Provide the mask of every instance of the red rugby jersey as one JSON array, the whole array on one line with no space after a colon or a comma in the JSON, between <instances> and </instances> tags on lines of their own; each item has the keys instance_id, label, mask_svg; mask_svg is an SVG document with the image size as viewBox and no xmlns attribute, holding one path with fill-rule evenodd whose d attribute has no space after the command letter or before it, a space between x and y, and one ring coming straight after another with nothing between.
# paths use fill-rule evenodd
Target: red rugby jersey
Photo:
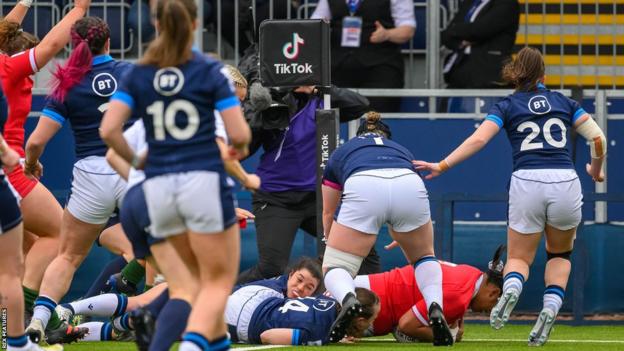
<instances>
[{"instance_id":1,"label":"red rugby jersey","mask_svg":"<svg viewBox=\"0 0 624 351\"><path fill-rule=\"evenodd\" d=\"M381 307L379 315L374 323L373 328L376 335L385 335L391 332L398 324L400 318L410 309L422 323L427 325L428 313L426 304L417 286L413 266L409 265L384 273L369 275L370 287L380 297ZM467 310L475 292L476 283L482 275L481 271L469 265L458 265L446 262L441 262L443 278L443 312L449 325L461 318Z\"/></svg>"},{"instance_id":2,"label":"red rugby jersey","mask_svg":"<svg viewBox=\"0 0 624 351\"><path fill-rule=\"evenodd\" d=\"M25 157L24 147L25 131L24 127L27 117L31 110L33 80L29 77L37 71L37 66L35 60L35 49L33 48L11 56L0 54L0 79L2 83L2 89L7 99L8 109L8 117L4 127L4 137L10 147L19 153L21 157Z\"/></svg>"}]
</instances>

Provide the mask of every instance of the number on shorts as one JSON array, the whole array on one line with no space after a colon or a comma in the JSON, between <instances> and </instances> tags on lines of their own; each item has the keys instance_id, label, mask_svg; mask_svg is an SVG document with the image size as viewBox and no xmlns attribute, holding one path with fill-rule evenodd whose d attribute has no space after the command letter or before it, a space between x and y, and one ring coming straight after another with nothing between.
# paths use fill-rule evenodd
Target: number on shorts
<instances>
[{"instance_id":1,"label":"number on shorts","mask_svg":"<svg viewBox=\"0 0 624 351\"><path fill-rule=\"evenodd\" d=\"M288 300L283 306L279 308L279 311L283 313L287 313L289 311L306 312L309 310L309 306L298 300Z\"/></svg>"},{"instance_id":2,"label":"number on shorts","mask_svg":"<svg viewBox=\"0 0 624 351\"><path fill-rule=\"evenodd\" d=\"M562 121L557 118L550 118L544 125L543 131L544 133L544 138L548 144L556 148L564 148L567 142L566 133L567 129ZM531 130L530 134L522 141L520 151L527 151L537 149L542 149L544 146L542 142L532 142L540 134L540 128L538 124L532 121L528 121L520 124L517 129L518 132L523 132L528 129ZM562 139L558 141L553 138L551 132L552 125L557 125L561 129Z\"/></svg>"},{"instance_id":3,"label":"number on shorts","mask_svg":"<svg viewBox=\"0 0 624 351\"><path fill-rule=\"evenodd\" d=\"M153 116L154 134L155 139L160 141L165 139L167 133L176 140L187 140L193 137L199 128L200 120L199 114L196 108L193 104L186 100L179 99L172 102L165 108L163 101L156 101L146 108L147 113ZM187 125L183 128L179 128L175 122L175 117L178 112L184 112L187 117Z\"/></svg>"}]
</instances>

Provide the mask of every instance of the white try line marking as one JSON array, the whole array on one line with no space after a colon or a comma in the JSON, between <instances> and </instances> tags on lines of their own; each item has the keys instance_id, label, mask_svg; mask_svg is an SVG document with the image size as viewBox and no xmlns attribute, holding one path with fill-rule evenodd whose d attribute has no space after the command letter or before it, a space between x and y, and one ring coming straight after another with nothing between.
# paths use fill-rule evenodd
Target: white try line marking
<instances>
[{"instance_id":1,"label":"white try line marking","mask_svg":"<svg viewBox=\"0 0 624 351\"><path fill-rule=\"evenodd\" d=\"M232 350L241 351L247 351L258 350L271 349L288 347L290 346L282 345L265 345L263 346L253 346L238 348L232 348Z\"/></svg>"},{"instance_id":2,"label":"white try line marking","mask_svg":"<svg viewBox=\"0 0 624 351\"><path fill-rule=\"evenodd\" d=\"M604 344L624 344L624 340L586 340L548 340L548 343L585 343L589 344L593 343ZM528 341L525 339L464 339L460 342L522 342L526 343ZM396 341L395 339L387 338L381 339L364 339L363 342L392 342Z\"/></svg>"}]
</instances>

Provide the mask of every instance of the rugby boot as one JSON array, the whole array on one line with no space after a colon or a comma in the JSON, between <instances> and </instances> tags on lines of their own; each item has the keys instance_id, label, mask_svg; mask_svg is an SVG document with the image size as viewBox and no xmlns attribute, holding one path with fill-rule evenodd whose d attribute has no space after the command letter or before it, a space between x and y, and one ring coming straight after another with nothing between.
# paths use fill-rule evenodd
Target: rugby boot
<instances>
[{"instance_id":1,"label":"rugby boot","mask_svg":"<svg viewBox=\"0 0 624 351\"><path fill-rule=\"evenodd\" d=\"M109 292L113 293L124 294L128 296L135 296L137 292L137 286L129 281L124 277L123 277L121 273L118 273L111 275L106 283Z\"/></svg>"},{"instance_id":2,"label":"rugby boot","mask_svg":"<svg viewBox=\"0 0 624 351\"><path fill-rule=\"evenodd\" d=\"M453 340L453 336L443 314L442 308L436 303L434 302L430 305L428 313L429 325L431 327L433 334L433 346L452 346L454 341Z\"/></svg>"},{"instance_id":3,"label":"rugby boot","mask_svg":"<svg viewBox=\"0 0 624 351\"><path fill-rule=\"evenodd\" d=\"M137 346L140 351L147 351L152 339L155 332L155 321L151 312L145 307L142 307L138 309L131 312L130 317L135 331L136 341Z\"/></svg>"},{"instance_id":4,"label":"rugby boot","mask_svg":"<svg viewBox=\"0 0 624 351\"><path fill-rule=\"evenodd\" d=\"M353 293L348 293L345 297L342 303L342 307L330 329L329 340L332 344L338 342L346 336L346 330L353 320L363 313L363 308L361 304Z\"/></svg>"},{"instance_id":5,"label":"rugby boot","mask_svg":"<svg viewBox=\"0 0 624 351\"><path fill-rule=\"evenodd\" d=\"M26 334L33 343L38 344L43 341L44 341L45 333L42 321L37 318L32 318L25 332Z\"/></svg>"},{"instance_id":6,"label":"rugby boot","mask_svg":"<svg viewBox=\"0 0 624 351\"><path fill-rule=\"evenodd\" d=\"M552 310L548 309L543 309L540 313L538 317L535 325L530 333L528 341L528 346L540 346L544 345L547 341L552 330L553 330L553 326L556 320L556 316Z\"/></svg>"},{"instance_id":7,"label":"rugby boot","mask_svg":"<svg viewBox=\"0 0 624 351\"><path fill-rule=\"evenodd\" d=\"M70 325L67 321L63 321L59 327L53 330L48 330L46 333L46 342L49 344L68 344L79 340L85 337L88 332L88 328L77 327Z\"/></svg>"},{"instance_id":8,"label":"rugby boot","mask_svg":"<svg viewBox=\"0 0 624 351\"><path fill-rule=\"evenodd\" d=\"M71 325L74 314L68 304L60 304L56 306L55 310L58 316L61 321L65 321Z\"/></svg>"},{"instance_id":9,"label":"rugby boot","mask_svg":"<svg viewBox=\"0 0 624 351\"><path fill-rule=\"evenodd\" d=\"M508 320L510 315L519 299L519 293L515 290L509 290L503 294L496 305L492 310L490 316L490 323L491 327L497 330L501 329Z\"/></svg>"}]
</instances>

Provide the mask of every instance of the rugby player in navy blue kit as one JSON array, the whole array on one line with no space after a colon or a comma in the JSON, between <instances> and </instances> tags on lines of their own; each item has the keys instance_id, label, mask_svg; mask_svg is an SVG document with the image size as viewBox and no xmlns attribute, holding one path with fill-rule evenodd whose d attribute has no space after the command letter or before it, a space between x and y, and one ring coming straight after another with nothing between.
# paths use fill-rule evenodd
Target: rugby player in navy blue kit
<instances>
[{"instance_id":1,"label":"rugby player in navy blue kit","mask_svg":"<svg viewBox=\"0 0 624 351\"><path fill-rule=\"evenodd\" d=\"M6 343L8 351L41 351L37 345L32 343L23 331L24 303L21 281L24 268L23 249L23 231L22 218L17 199L15 194L4 175L4 171L11 172L19 163L19 154L8 146L3 137L0 134L0 181L0 267L2 267L2 274L0 274L0 305L6 309Z\"/></svg>"},{"instance_id":2,"label":"rugby player in navy blue kit","mask_svg":"<svg viewBox=\"0 0 624 351\"><path fill-rule=\"evenodd\" d=\"M420 176L414 171L411 161L413 157L410 151L390 139L391 135L389 127L381 121L379 113L371 111L361 123L356 137L339 147L330 157L323 178L323 228L328 243L323 260L324 282L327 289L341 304L343 308L331 331L330 340L336 342L343 338L351 319L359 316L361 302L356 298L354 279L365 257L374 245L381 226L387 223L392 238L402 249L409 263L414 265L415 280L425 300L428 313L428 322L433 329L433 345L453 345L453 337L443 315L442 270L434 254L432 225L427 191Z\"/></svg>"},{"instance_id":3,"label":"rugby player in navy blue kit","mask_svg":"<svg viewBox=\"0 0 624 351\"><path fill-rule=\"evenodd\" d=\"M72 189L62 218L61 233L62 242L58 255L47 268L43 278L39 296L35 302L34 316L27 330L34 340L40 340L57 303L67 292L76 270L87 255L93 243L106 224L116 208L120 206L125 190L125 182L108 164L105 159L107 147L99 136L98 129L109 98L117 90L119 78L128 71L129 63L115 61L108 53L110 45L110 30L104 21L96 17L84 17L72 26L71 35L74 48L64 67L60 66L53 74L53 88L35 130L28 140L26 147L26 159L24 172L30 177L41 178L43 169L39 161L47 143L61 128L66 121L70 123L75 141L76 160L73 171Z\"/></svg>"},{"instance_id":4,"label":"rugby player in navy blue kit","mask_svg":"<svg viewBox=\"0 0 624 351\"><path fill-rule=\"evenodd\" d=\"M144 56L124 78L117 93L113 97L100 129L101 136L116 153L136 168L145 168L146 179L143 185L153 237L169 240L194 276L189 284L198 283L198 292L194 294L193 307L179 350L228 350L230 345L223 316L225 305L234 283L239 263L240 240L231 187L228 183L215 134L215 109L220 112L231 144L230 156L240 159L246 155L251 133L245 121L231 81L224 73L224 65L193 50L193 32L197 25L197 8L193 0L158 0L156 4L156 25L159 35L149 46ZM135 154L124 139L122 126L134 111L143 117L149 149L147 156Z\"/></svg>"},{"instance_id":5,"label":"rugby player in navy blue kit","mask_svg":"<svg viewBox=\"0 0 624 351\"><path fill-rule=\"evenodd\" d=\"M508 236L508 259L504 272L503 295L491 312L490 323L493 328L501 329L507 321L520 296L524 282L529 278L529 268L532 263L543 232L545 232L547 259L545 271L545 290L543 298L543 307L528 340L529 346L540 346L546 343L562 303L571 268L570 260L577 227L581 220L582 194L581 187L571 156L570 130L574 129L590 143L591 164L586 165L586 170L593 180L599 182L604 180L602 166L606 151L606 138L600 128L587 112L582 109L578 103L557 92L550 91L543 86L545 69L543 57L537 49L524 47L514 60L503 69L503 78L515 87L515 92L494 105L479 128L454 151L438 163L415 161L417 169L430 171L427 180L439 175L473 155L486 145L501 129L505 129L512 148L514 168L509 187Z\"/></svg>"}]
</instances>

